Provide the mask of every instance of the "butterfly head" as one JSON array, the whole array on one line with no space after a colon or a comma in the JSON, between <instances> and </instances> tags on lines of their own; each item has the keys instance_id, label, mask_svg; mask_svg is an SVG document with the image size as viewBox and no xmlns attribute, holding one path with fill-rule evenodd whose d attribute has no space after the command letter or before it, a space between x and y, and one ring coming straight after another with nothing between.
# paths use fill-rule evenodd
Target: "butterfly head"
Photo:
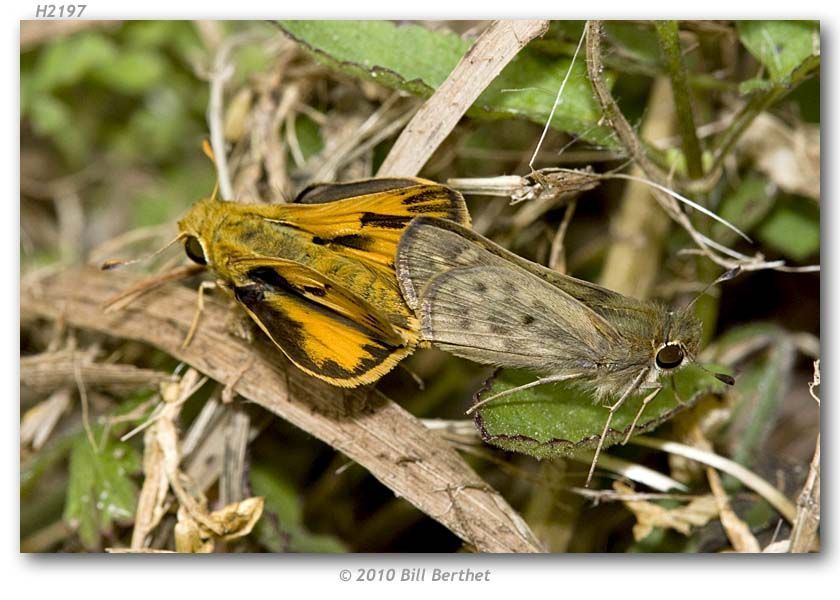
<instances>
[{"instance_id":1,"label":"butterfly head","mask_svg":"<svg viewBox=\"0 0 840 600\"><path fill-rule=\"evenodd\" d=\"M653 359L655 370L662 372L673 371L693 361L699 349L702 332L702 325L695 315L688 309L678 310L667 309L664 316L664 325L658 339L654 341L654 355Z\"/></svg>"},{"instance_id":2,"label":"butterfly head","mask_svg":"<svg viewBox=\"0 0 840 600\"><path fill-rule=\"evenodd\" d=\"M179 231L179 237L183 240L185 252L190 260L201 265L207 265L212 263L209 251L208 245L212 232L216 230L220 220L224 214L220 207L221 202L214 197L210 197L197 201L178 223Z\"/></svg>"}]
</instances>

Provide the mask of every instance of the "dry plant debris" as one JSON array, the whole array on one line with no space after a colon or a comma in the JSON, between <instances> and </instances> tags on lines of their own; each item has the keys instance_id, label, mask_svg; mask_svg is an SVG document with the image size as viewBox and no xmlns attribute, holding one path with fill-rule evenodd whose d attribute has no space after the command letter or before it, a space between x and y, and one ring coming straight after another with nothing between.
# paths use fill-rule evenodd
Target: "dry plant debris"
<instances>
[{"instance_id":1,"label":"dry plant debris","mask_svg":"<svg viewBox=\"0 0 840 600\"><path fill-rule=\"evenodd\" d=\"M801 355L819 355L819 26L809 22L555 22L533 20L481 23L281 22L284 33L266 23L146 22L26 25L21 32L21 458L22 548L134 552L256 550L308 551L405 547L509 552L691 549L810 552L819 549L819 405L810 404L782 443L780 414L804 387ZM603 468L647 487L582 491L583 463L541 464L479 445L462 411L485 372L436 353L418 353L406 366L426 383L421 391L400 372L373 390L346 392L320 384L289 367L258 337L233 334L230 306L213 292L188 348L180 347L195 313L196 270L156 257L160 287L137 286L140 276L97 272L78 263L144 253L195 199L210 194L215 173L196 148L209 129L223 196L247 202L287 201L309 183L394 174L442 180L468 194L475 228L520 254L573 275L676 304L687 301L724 269L740 265L745 275L696 303L713 343L707 358L739 370L737 393L704 400L696 414L661 430L666 440L648 440L604 459ZM633 529L588 514L623 510L617 499L637 518ZM101 510L88 494L101 491L112 474L119 494ZM700 212L719 214L755 241L750 244ZM773 515L763 522L741 508L744 501ZM667 96L676 110L668 120L658 111ZM214 381L192 396L200 372ZM433 519L449 531L426 535ZM809 389L816 400L818 366ZM757 323L769 319L793 331ZM744 295L753 284L763 297Z\"/></svg>"}]
</instances>

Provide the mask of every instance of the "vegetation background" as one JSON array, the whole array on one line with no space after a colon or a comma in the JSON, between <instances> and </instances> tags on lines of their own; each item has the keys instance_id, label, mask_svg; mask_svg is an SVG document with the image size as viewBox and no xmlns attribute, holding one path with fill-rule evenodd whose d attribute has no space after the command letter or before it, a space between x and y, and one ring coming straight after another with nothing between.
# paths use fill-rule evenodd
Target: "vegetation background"
<instances>
[{"instance_id":1,"label":"vegetation background","mask_svg":"<svg viewBox=\"0 0 840 600\"><path fill-rule=\"evenodd\" d=\"M197 376L170 353L113 332L92 331L61 310L60 276L86 291L92 276L82 267L125 252L140 255L171 238L178 216L214 188L215 169L199 150L214 119L226 145L233 197L248 202L288 200L312 181L338 181L374 176L419 106L438 89L490 22L86 22L23 22L21 32L21 523L22 551L175 550L234 552L452 551L489 548L463 532L481 526L482 514L447 516L395 496L395 485L317 438L241 397L229 404L229 381L206 383L192 395ZM606 87L643 145L634 153L592 89L584 48L572 66L584 22L553 22L489 84L421 170L424 177L458 186L467 195L476 230L527 258L633 295L684 303L722 272L724 266L695 253L691 236L662 210L648 187L624 180L597 178L563 188L531 174L531 168L585 168L595 175L653 165L679 191L734 223L754 239L751 245L699 214L690 214L694 230L739 253L715 255L743 265L745 272L698 302L709 346L706 357L734 369L738 384L727 393L702 399L653 434L732 459L790 499L791 513L735 478L673 453L634 444L609 449L614 457L664 473L686 486L681 493L663 493L619 467L604 470L591 491L580 488L589 464L561 457L543 461L483 444L463 413L491 371L435 350L420 351L376 387L416 417L446 426L432 435L449 445L524 518L525 537L554 552L676 552L759 551L811 531L796 549L812 550L819 513L818 457L810 470L819 431L819 405L812 387L819 350L819 271L820 229L820 24L812 22L627 22L604 23L601 57ZM477 491L457 482L445 482L449 509ZM141 495L155 476L162 482L152 503ZM175 412L160 411L167 394L182 401ZM166 488L174 468L187 491ZM155 415L144 433L121 439ZM258 507L241 501L257 496L265 499ZM555 98L568 72L561 103Z\"/></svg>"}]
</instances>

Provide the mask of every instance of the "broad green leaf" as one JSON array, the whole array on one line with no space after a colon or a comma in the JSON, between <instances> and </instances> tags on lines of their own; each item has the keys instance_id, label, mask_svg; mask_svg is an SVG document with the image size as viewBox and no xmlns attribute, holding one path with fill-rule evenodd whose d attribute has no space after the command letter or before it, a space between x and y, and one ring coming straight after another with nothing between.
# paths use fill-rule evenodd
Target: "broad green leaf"
<instances>
[{"instance_id":1,"label":"broad green leaf","mask_svg":"<svg viewBox=\"0 0 840 600\"><path fill-rule=\"evenodd\" d=\"M93 433L94 440L102 440L102 447L97 451L92 447L88 438L84 433L80 433L74 441L70 456L69 481L63 519L76 529L83 544L88 548L98 547L101 534L110 529L114 521L129 521L135 514L138 490L130 475L140 470L140 456L133 447L103 434L102 428L94 428Z\"/></svg>"},{"instance_id":2,"label":"broad green leaf","mask_svg":"<svg viewBox=\"0 0 840 600\"><path fill-rule=\"evenodd\" d=\"M472 44L451 32L430 30L414 25L398 26L388 21L280 21L283 30L324 64L348 74L422 97L428 97L442 84ZM527 48L521 51L481 95L467 113L472 116L492 118L523 117L544 125L552 108L556 94L571 62L568 58L558 58ZM552 122L552 127L577 134L592 142L607 145L612 144L608 129L598 125L600 112L587 79L583 57L578 58Z\"/></svg>"},{"instance_id":3,"label":"broad green leaf","mask_svg":"<svg viewBox=\"0 0 840 600\"><path fill-rule=\"evenodd\" d=\"M580 386L568 382L531 388L493 400L476 412L476 423L485 441L505 449L543 458L571 455L582 449L595 449L602 432L609 412L605 406L594 403L590 394L581 390ZM634 435L651 430L703 396L712 393L722 394L728 387L698 365L690 365L676 372L673 378L677 393L670 377L662 379L663 389L648 405L636 425ZM604 443L605 448L622 441L639 409L646 393L640 393L633 396L616 412ZM532 381L534 376L523 371L503 370L495 377L488 387L477 394L476 400Z\"/></svg>"},{"instance_id":4,"label":"broad green leaf","mask_svg":"<svg viewBox=\"0 0 840 600\"><path fill-rule=\"evenodd\" d=\"M738 21L738 30L741 41L751 54L766 67L772 80L778 82L783 81L798 67L810 57L820 55L820 34L819 23L815 21Z\"/></svg>"},{"instance_id":5,"label":"broad green leaf","mask_svg":"<svg viewBox=\"0 0 840 600\"><path fill-rule=\"evenodd\" d=\"M763 243L782 253L786 256L798 261L803 261L815 255L820 250L820 211L818 207L809 201L800 198L784 197L778 202L772 211L756 230L756 237Z\"/></svg>"},{"instance_id":6,"label":"broad green leaf","mask_svg":"<svg viewBox=\"0 0 840 600\"><path fill-rule=\"evenodd\" d=\"M307 530L303 522L303 511L299 493L287 479L276 469L271 469L258 465L251 467L250 480L254 494L265 498L264 514L255 527L256 536L262 544L274 552L296 552L339 553L348 551L342 542L333 536L316 534Z\"/></svg>"}]
</instances>

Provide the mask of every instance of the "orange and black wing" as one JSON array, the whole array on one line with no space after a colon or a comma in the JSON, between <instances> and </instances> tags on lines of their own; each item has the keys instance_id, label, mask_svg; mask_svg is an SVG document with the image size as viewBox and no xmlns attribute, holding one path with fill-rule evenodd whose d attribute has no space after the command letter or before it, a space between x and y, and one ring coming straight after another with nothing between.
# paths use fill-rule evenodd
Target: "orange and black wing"
<instances>
[{"instance_id":1,"label":"orange and black wing","mask_svg":"<svg viewBox=\"0 0 840 600\"><path fill-rule=\"evenodd\" d=\"M337 386L354 387L373 382L389 371L403 358L413 351L414 340L405 338L377 311L362 300L319 273L301 264L280 259L249 258L236 260L238 275L233 288L236 299L272 341L303 371Z\"/></svg>"},{"instance_id":2,"label":"orange and black wing","mask_svg":"<svg viewBox=\"0 0 840 600\"><path fill-rule=\"evenodd\" d=\"M322 184L311 186L300 195L298 204L276 206L277 216L271 220L308 232L314 244L327 246L339 253L378 268L393 268L395 255L400 236L413 218L419 216L432 216L449 220L469 226L470 220L466 205L460 193L443 185L419 178L385 178L338 184Z\"/></svg>"}]
</instances>

